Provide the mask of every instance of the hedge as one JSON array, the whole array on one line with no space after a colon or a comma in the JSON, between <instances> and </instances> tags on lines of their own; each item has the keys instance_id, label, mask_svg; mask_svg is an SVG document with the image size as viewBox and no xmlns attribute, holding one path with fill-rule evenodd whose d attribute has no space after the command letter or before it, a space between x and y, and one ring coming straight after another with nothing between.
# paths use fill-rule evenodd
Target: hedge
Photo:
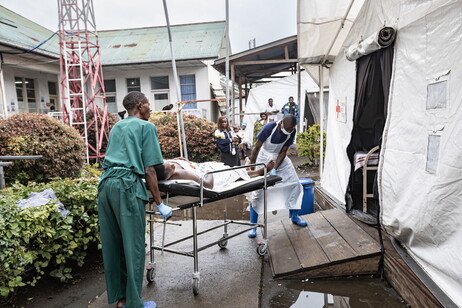
<instances>
[{"instance_id":1,"label":"hedge","mask_svg":"<svg viewBox=\"0 0 462 308\"><path fill-rule=\"evenodd\" d=\"M41 183L31 183L27 186L17 183L2 191L0 198L0 265L0 295L7 298L16 288L26 285L34 285L45 273L45 268L50 275L65 281L72 278L72 265L82 266L89 246L99 243L99 237L96 198L98 177L87 178L55 180L47 184ZM28 197L30 193L43 191L48 188L52 188L58 198L69 212L65 219L57 209L57 205L51 202L44 206L21 209L17 206L18 200ZM89 174L94 173L90 169Z\"/></svg>"},{"instance_id":2,"label":"hedge","mask_svg":"<svg viewBox=\"0 0 462 308\"><path fill-rule=\"evenodd\" d=\"M188 155L189 160L200 162L218 160L219 156L214 135L216 128L216 124L205 119L190 115L183 115ZM175 114L169 113L158 112L151 114L149 121L155 124L157 128L160 143L164 159L170 159L180 156L177 119Z\"/></svg>"},{"instance_id":3,"label":"hedge","mask_svg":"<svg viewBox=\"0 0 462 308\"><path fill-rule=\"evenodd\" d=\"M60 121L44 114L28 113L22 113L0 120L0 155L8 156L31 155L43 155L43 158L36 160L21 160L17 161L11 166L5 168L5 180L7 184L13 183L19 181L25 184L29 181L42 182L50 181L52 178L59 177L63 178L72 177L76 177L79 173L84 163L84 150L85 146L77 130L66 125Z\"/></svg>"},{"instance_id":4,"label":"hedge","mask_svg":"<svg viewBox=\"0 0 462 308\"><path fill-rule=\"evenodd\" d=\"M308 127L307 131L297 134L297 139L296 144L298 148L298 157L308 157L308 165L318 165L319 160L320 156L320 125L315 124ZM325 157L326 141L326 131L323 135L324 152L323 153Z\"/></svg>"}]
</instances>

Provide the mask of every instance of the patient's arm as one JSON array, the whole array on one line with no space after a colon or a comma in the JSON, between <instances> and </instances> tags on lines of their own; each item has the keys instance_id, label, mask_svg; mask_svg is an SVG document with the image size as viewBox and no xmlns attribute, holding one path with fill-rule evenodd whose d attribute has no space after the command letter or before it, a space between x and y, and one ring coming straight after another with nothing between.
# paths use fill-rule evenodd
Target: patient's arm
<instances>
[{"instance_id":1,"label":"patient's arm","mask_svg":"<svg viewBox=\"0 0 462 308\"><path fill-rule=\"evenodd\" d=\"M264 169L262 168L254 170L252 170L248 171L248 175L251 177L261 176L264 175ZM274 160L270 160L267 164L266 162L267 173L272 170L275 166L275 162Z\"/></svg>"},{"instance_id":2,"label":"patient's arm","mask_svg":"<svg viewBox=\"0 0 462 308\"><path fill-rule=\"evenodd\" d=\"M201 179L199 177L192 173L186 170L182 169L176 168L173 174L169 179L170 180L178 179L187 180L192 180L200 184ZM214 188L213 187L213 176L209 173L204 179L204 187L210 189Z\"/></svg>"}]
</instances>

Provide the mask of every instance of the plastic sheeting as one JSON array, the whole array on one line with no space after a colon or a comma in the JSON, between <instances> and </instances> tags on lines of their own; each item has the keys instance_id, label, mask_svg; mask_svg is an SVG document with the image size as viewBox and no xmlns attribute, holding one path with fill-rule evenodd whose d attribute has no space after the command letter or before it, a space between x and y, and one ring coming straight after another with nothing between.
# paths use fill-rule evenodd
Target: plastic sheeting
<instances>
[{"instance_id":1,"label":"plastic sheeting","mask_svg":"<svg viewBox=\"0 0 462 308\"><path fill-rule=\"evenodd\" d=\"M364 0L298 0L298 52L300 64L306 69L318 85L319 83L319 72L317 68L312 66L322 63L325 59L332 63L342 46L342 44L350 29L355 18L363 4ZM324 85L328 85L328 74L325 74Z\"/></svg>"},{"instance_id":2,"label":"plastic sheeting","mask_svg":"<svg viewBox=\"0 0 462 308\"><path fill-rule=\"evenodd\" d=\"M375 33L371 36L360 42L352 45L345 50L345 54L346 58L350 61L354 61L361 57L372 53L382 48L388 47L392 44L394 40L396 35L396 31L391 27L385 27Z\"/></svg>"},{"instance_id":3,"label":"plastic sheeting","mask_svg":"<svg viewBox=\"0 0 462 308\"><path fill-rule=\"evenodd\" d=\"M388 116L383 137L378 179L382 210L382 221L387 231L398 239L433 280L457 305L462 306L462 191L462 148L460 141L462 134L462 68L459 64L462 54L462 1L452 0L370 0L365 2L343 46L349 46L374 33L385 25L397 28L397 36L394 47L395 53L389 100ZM355 85L355 63L347 61L341 49L330 71L329 119L335 119L338 100L345 100L346 121L329 121L327 133L327 146L326 161L322 186L335 197L343 201L350 167L345 150L351 135ZM439 90L431 94L433 84L446 81L446 88L442 84L436 85ZM436 99L434 103L426 101ZM431 142L438 139L438 144Z\"/></svg>"},{"instance_id":4,"label":"plastic sheeting","mask_svg":"<svg viewBox=\"0 0 462 308\"><path fill-rule=\"evenodd\" d=\"M53 190L50 188L41 192L35 193L31 193L26 199L22 199L18 201L18 207L22 209L33 207L37 207L45 205L51 202L57 205L57 209L61 214L65 218L69 212L69 211L65 209L63 204L58 200Z\"/></svg>"},{"instance_id":5,"label":"plastic sheeting","mask_svg":"<svg viewBox=\"0 0 462 308\"><path fill-rule=\"evenodd\" d=\"M402 14L409 15L408 19L413 19L415 6L427 7L427 14L398 29L398 39L395 54L395 67L389 104L388 132L384 136L383 159L381 167L381 195L383 211L382 220L388 231L399 239L433 279L457 305L462 306L462 214L462 149L460 141L462 133L462 69L458 59L462 59L462 2L453 0L443 3L438 7L429 7L436 1L419 4L415 1L402 6ZM427 109L428 84L443 79L439 76L446 74L442 70L451 70L450 75L443 77L448 79L447 93L450 100L446 108ZM428 160L431 156L429 140L432 135L441 136L435 173L426 170Z\"/></svg>"},{"instance_id":6,"label":"plastic sheeting","mask_svg":"<svg viewBox=\"0 0 462 308\"><path fill-rule=\"evenodd\" d=\"M250 90L245 110L246 115L244 116L243 121L247 123L247 127L245 131L244 139L253 141L253 133L254 123L260 118L259 113L264 112L268 104L268 99L273 97L273 105L279 110L287 103L290 96L294 97L295 101L299 106L299 110L301 110L299 102L296 101L298 96L298 78L297 74L296 74L274 81ZM305 71L301 71L301 98L305 101L305 93L319 91L318 87L311 77L305 72ZM282 118L282 114L279 112L278 117ZM249 113L256 113L254 114L247 114Z\"/></svg>"}]
</instances>

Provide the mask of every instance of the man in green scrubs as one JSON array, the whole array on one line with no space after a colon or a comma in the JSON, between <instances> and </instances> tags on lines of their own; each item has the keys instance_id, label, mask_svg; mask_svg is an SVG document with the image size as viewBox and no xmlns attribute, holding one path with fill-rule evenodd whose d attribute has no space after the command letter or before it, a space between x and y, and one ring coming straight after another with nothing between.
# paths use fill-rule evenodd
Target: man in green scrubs
<instances>
[{"instance_id":1,"label":"man in green scrubs","mask_svg":"<svg viewBox=\"0 0 462 308\"><path fill-rule=\"evenodd\" d=\"M146 307L152 308L157 305L152 301L144 303L141 299L141 293L145 259L145 230L146 226L145 206L149 200L146 186L142 180L144 178L162 217L171 217L171 208L163 204L158 187L156 172L154 166L163 163L162 155L155 125L147 121L150 115L150 106L148 100L142 92L131 92L123 99L123 104L128 113L128 117L115 125L111 131L104 161L102 166L105 170L100 179L98 190L98 208L104 267L109 304L117 302L117 307L137 308Z\"/></svg>"}]
</instances>

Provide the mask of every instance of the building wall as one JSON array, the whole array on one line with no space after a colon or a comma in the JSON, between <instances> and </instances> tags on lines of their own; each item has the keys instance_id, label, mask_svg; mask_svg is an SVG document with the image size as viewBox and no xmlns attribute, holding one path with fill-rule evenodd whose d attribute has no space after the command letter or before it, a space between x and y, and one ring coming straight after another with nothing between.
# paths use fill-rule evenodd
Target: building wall
<instances>
[{"instance_id":1,"label":"building wall","mask_svg":"<svg viewBox=\"0 0 462 308\"><path fill-rule=\"evenodd\" d=\"M49 104L50 98L48 90L48 81L59 83L59 68L58 64L36 64L32 61L28 62L27 66L21 66L18 59L9 59L9 63L3 64L3 73L5 88L5 93L6 105L3 101L2 95L0 95L1 104L10 108L6 115L18 114L18 102L15 85L15 77L21 77L34 79L35 83L35 95L39 112L46 113L49 111ZM169 103L175 104L177 100L176 90L174 84L173 72L170 66L164 65L166 68L159 68L152 64L139 67L131 65L124 66L106 67L103 68L103 75L105 80L115 79L116 83L116 93L117 111L121 111L125 110L122 103L124 97L127 93L127 78L140 78L141 91L147 95L150 101L153 101L154 93L151 88L151 77L169 76ZM211 65L214 61L205 61L201 62L195 61L198 64L194 66L180 66L186 62L182 62L177 69L179 76L186 75L195 75L196 83L196 100L212 99L210 85L212 83L219 84L220 75ZM216 121L219 112L215 102L203 102L197 104L198 109L205 109L206 118L211 121ZM11 106L13 102L15 105L15 111L11 111ZM57 111L61 109L60 106L56 106Z\"/></svg>"},{"instance_id":2,"label":"building wall","mask_svg":"<svg viewBox=\"0 0 462 308\"><path fill-rule=\"evenodd\" d=\"M145 93L151 102L154 100L154 93L151 87L151 77L169 76L169 103L176 105L177 98L173 74L171 67L163 68L159 68L154 65L144 65L140 68L125 66L103 67L103 75L105 80L116 79L116 93L117 111L123 111L123 99L128 92L127 87L127 79L132 78L140 78L140 82L141 92ZM196 87L196 100L211 99L210 78L219 78L218 71L216 76L210 73L214 69L210 67L210 63L204 61L202 66L191 66L185 67L180 64L177 70L179 76L186 75L195 75ZM198 109L205 109L206 117L208 120L215 121L217 117L215 103L207 102L197 103ZM154 111L160 111L155 109L153 103L152 107Z\"/></svg>"},{"instance_id":3,"label":"building wall","mask_svg":"<svg viewBox=\"0 0 462 308\"><path fill-rule=\"evenodd\" d=\"M37 112L46 113L49 111L49 99L50 99L48 87L48 83L49 81L58 83L59 67L56 65L38 65L25 67L21 67L16 65L5 64L3 67L3 72L5 95L4 97L0 97L2 104L5 104L4 99L6 99L7 112L7 116L18 113L18 100L16 92L15 77L29 78L34 80L35 95L37 107ZM29 69L32 67L39 70ZM13 111L13 103L15 107ZM60 109L57 105L56 109Z\"/></svg>"}]
</instances>

